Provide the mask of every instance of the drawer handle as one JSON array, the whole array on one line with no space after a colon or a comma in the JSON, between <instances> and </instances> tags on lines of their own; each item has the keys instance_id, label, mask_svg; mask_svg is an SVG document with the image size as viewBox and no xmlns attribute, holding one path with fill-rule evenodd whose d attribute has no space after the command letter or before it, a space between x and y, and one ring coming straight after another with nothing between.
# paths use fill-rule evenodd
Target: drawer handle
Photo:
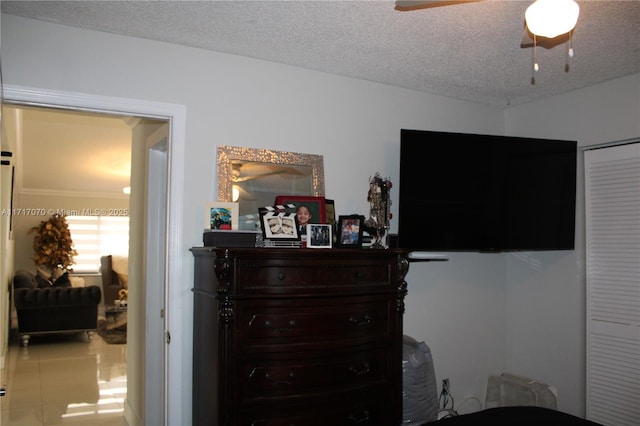
<instances>
[{"instance_id":1,"label":"drawer handle","mask_svg":"<svg viewBox=\"0 0 640 426\"><path fill-rule=\"evenodd\" d=\"M279 332L291 332L295 328L297 324L295 320L290 320L289 323L289 327L279 327L273 328L273 323L269 320L266 320L264 324L266 328L272 328L276 331Z\"/></svg>"},{"instance_id":2,"label":"drawer handle","mask_svg":"<svg viewBox=\"0 0 640 426\"><path fill-rule=\"evenodd\" d=\"M353 424L359 424L368 423L370 420L370 413L368 410L364 410L364 411L358 414L353 414L349 415L348 420Z\"/></svg>"},{"instance_id":3,"label":"drawer handle","mask_svg":"<svg viewBox=\"0 0 640 426\"><path fill-rule=\"evenodd\" d=\"M351 365L348 369L349 372L357 376L361 376L367 374L371 372L371 368L369 363L365 362L362 366L361 368Z\"/></svg>"},{"instance_id":4,"label":"drawer handle","mask_svg":"<svg viewBox=\"0 0 640 426\"><path fill-rule=\"evenodd\" d=\"M358 319L352 316L349 318L349 322L356 326L360 327L361 326L366 326L372 323L372 319L371 315L367 314L365 314L362 318Z\"/></svg>"},{"instance_id":5,"label":"drawer handle","mask_svg":"<svg viewBox=\"0 0 640 426\"><path fill-rule=\"evenodd\" d=\"M279 272L277 278L278 276L278 279L282 281L283 280L286 278L286 274L282 272Z\"/></svg>"},{"instance_id":6,"label":"drawer handle","mask_svg":"<svg viewBox=\"0 0 640 426\"><path fill-rule=\"evenodd\" d=\"M365 273L362 271L357 271L355 275L357 277L355 278L361 279L365 277Z\"/></svg>"},{"instance_id":7,"label":"drawer handle","mask_svg":"<svg viewBox=\"0 0 640 426\"><path fill-rule=\"evenodd\" d=\"M271 377L269 373L266 373L264 377L270 382L273 384L277 386L282 385L291 385L296 377L294 373L290 372L288 376L287 380L283 380L281 381L275 380Z\"/></svg>"}]
</instances>

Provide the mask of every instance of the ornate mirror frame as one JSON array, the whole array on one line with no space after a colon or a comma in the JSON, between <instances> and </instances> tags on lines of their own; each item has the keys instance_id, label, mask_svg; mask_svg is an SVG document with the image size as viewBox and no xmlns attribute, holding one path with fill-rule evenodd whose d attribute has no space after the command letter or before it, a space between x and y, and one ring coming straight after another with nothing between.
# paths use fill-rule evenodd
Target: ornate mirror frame
<instances>
[{"instance_id":1,"label":"ornate mirror frame","mask_svg":"<svg viewBox=\"0 0 640 426\"><path fill-rule=\"evenodd\" d=\"M231 202L233 197L232 165L234 160L249 161L282 165L305 166L311 167L312 171L312 180L313 194L297 194L302 195L316 196L320 197L325 195L323 155L296 153L292 152L229 146L218 146L217 151L217 171L218 201Z\"/></svg>"}]
</instances>

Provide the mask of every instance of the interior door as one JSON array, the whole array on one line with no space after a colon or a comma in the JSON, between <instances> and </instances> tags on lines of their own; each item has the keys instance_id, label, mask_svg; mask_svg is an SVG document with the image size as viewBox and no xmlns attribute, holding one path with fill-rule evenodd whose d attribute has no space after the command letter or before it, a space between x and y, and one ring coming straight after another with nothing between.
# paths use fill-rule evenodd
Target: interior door
<instances>
[{"instance_id":1,"label":"interior door","mask_svg":"<svg viewBox=\"0 0 640 426\"><path fill-rule=\"evenodd\" d=\"M640 142L589 150L585 152L585 178L587 313L587 388L587 418L609 426L624 426L637 425L640 414Z\"/></svg>"}]
</instances>

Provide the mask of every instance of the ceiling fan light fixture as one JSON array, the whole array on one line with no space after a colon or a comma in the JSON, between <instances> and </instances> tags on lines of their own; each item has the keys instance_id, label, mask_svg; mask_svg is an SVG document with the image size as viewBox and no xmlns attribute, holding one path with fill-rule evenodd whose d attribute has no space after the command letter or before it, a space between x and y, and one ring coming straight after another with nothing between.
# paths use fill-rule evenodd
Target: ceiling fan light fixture
<instances>
[{"instance_id":1,"label":"ceiling fan light fixture","mask_svg":"<svg viewBox=\"0 0 640 426\"><path fill-rule=\"evenodd\" d=\"M527 26L530 32L538 36L549 38L554 38L560 35L565 34L574 29L578 19L579 13L579 5L573 0L537 0L528 7L525 13L525 18Z\"/></svg>"}]
</instances>

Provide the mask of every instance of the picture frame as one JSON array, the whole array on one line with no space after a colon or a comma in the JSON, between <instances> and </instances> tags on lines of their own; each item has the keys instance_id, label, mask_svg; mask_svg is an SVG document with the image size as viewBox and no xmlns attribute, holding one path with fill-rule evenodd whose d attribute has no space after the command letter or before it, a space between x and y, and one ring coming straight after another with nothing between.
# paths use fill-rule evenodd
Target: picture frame
<instances>
[{"instance_id":1,"label":"picture frame","mask_svg":"<svg viewBox=\"0 0 640 426\"><path fill-rule=\"evenodd\" d=\"M365 217L362 215L353 214L355 215L340 215L338 220L337 231L337 246L343 248L361 248L363 240L363 230L365 221Z\"/></svg>"},{"instance_id":2,"label":"picture frame","mask_svg":"<svg viewBox=\"0 0 640 426\"><path fill-rule=\"evenodd\" d=\"M300 235L297 218L294 205L285 205L283 206L271 206L263 207L259 209L261 227L264 240L275 241L300 241Z\"/></svg>"},{"instance_id":3,"label":"picture frame","mask_svg":"<svg viewBox=\"0 0 640 426\"><path fill-rule=\"evenodd\" d=\"M335 205L335 201L332 199L325 199L325 215L326 223L330 225L335 226L336 222Z\"/></svg>"},{"instance_id":4,"label":"picture frame","mask_svg":"<svg viewBox=\"0 0 640 426\"><path fill-rule=\"evenodd\" d=\"M337 221L336 223L335 202L333 199L325 199L326 223L332 226L332 231L333 235L332 242L335 245L337 242L336 238L337 234L336 229Z\"/></svg>"},{"instance_id":5,"label":"picture frame","mask_svg":"<svg viewBox=\"0 0 640 426\"><path fill-rule=\"evenodd\" d=\"M306 248L332 248L332 226L328 224L308 224L306 233L307 237Z\"/></svg>"},{"instance_id":6,"label":"picture frame","mask_svg":"<svg viewBox=\"0 0 640 426\"><path fill-rule=\"evenodd\" d=\"M297 213L297 210L303 206L307 208L311 216L309 223L316 224L326 224L326 204L325 197L307 196L283 195L277 195L275 201L275 205L294 205ZM303 227L308 224L303 222L298 217L299 226L301 227L300 231L304 233L307 230Z\"/></svg>"},{"instance_id":7,"label":"picture frame","mask_svg":"<svg viewBox=\"0 0 640 426\"><path fill-rule=\"evenodd\" d=\"M210 202L206 204L205 210L204 225L205 230L238 230L239 212L239 204L232 202Z\"/></svg>"}]
</instances>

